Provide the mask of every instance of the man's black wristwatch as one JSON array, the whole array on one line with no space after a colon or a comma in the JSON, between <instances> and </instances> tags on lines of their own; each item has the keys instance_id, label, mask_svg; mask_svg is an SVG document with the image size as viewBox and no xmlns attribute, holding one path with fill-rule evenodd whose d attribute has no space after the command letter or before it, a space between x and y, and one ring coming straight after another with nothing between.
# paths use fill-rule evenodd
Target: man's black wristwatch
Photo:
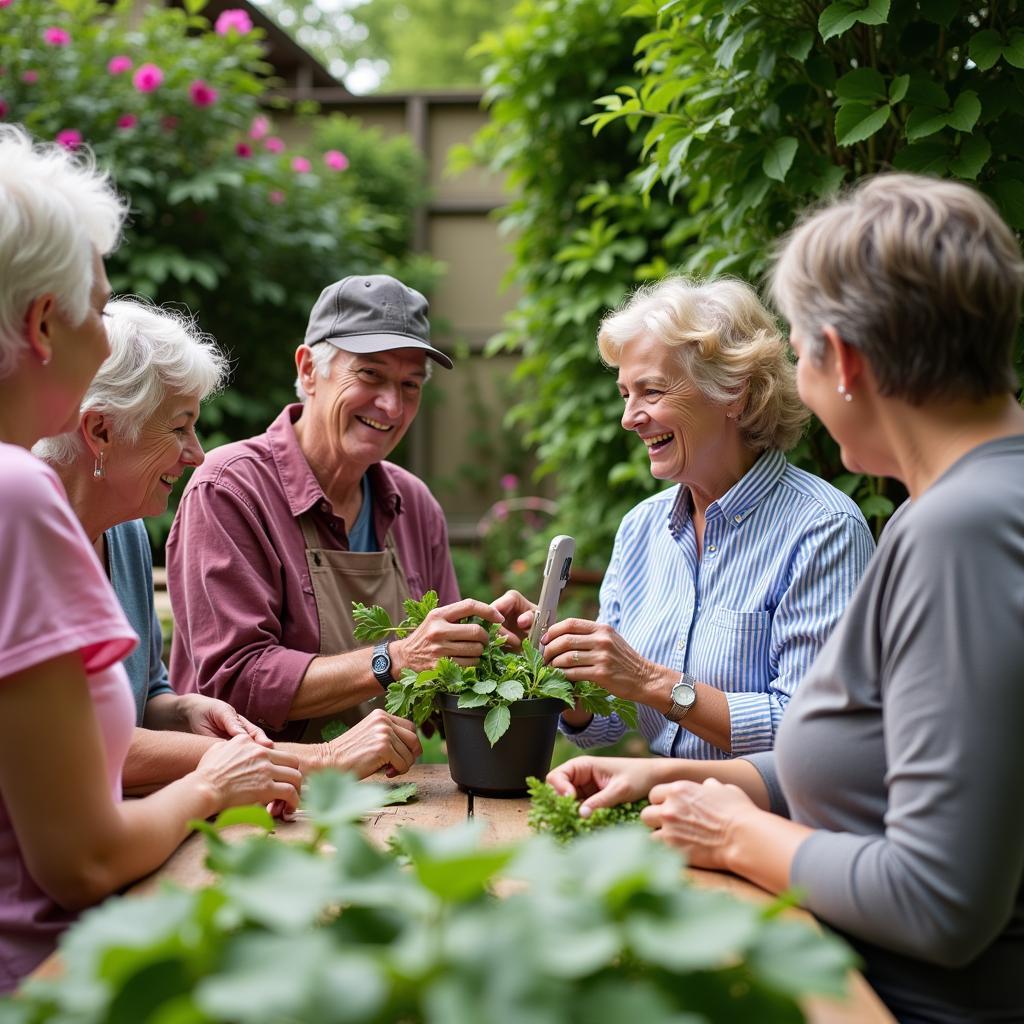
<instances>
[{"instance_id":1,"label":"man's black wristwatch","mask_svg":"<svg viewBox=\"0 0 1024 1024\"><path fill-rule=\"evenodd\" d=\"M389 641L382 641L374 647L371 663L371 670L375 678L385 691L394 680L392 673L392 662L389 651Z\"/></svg>"}]
</instances>

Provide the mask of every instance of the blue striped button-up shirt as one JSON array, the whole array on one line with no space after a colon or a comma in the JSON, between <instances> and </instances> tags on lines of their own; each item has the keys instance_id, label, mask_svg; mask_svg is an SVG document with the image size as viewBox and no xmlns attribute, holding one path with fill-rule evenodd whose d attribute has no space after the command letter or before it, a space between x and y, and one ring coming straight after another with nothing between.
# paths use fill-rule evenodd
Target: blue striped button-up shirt
<instances>
[{"instance_id":1,"label":"blue striped button-up shirt","mask_svg":"<svg viewBox=\"0 0 1024 1024\"><path fill-rule=\"evenodd\" d=\"M724 691L730 706L731 755L669 721L652 707L638 705L640 727L655 753L686 758L719 759L770 749L788 701L843 612L875 548L868 526L854 502L828 483L789 464L781 452L769 450L727 493L707 507L702 557L698 557L688 489L679 485L649 498L628 513L620 526L602 587L600 620L611 625L644 657ZM615 714L596 718L584 729L561 728L578 746L610 745L623 735L624 725Z\"/></svg>"}]
</instances>

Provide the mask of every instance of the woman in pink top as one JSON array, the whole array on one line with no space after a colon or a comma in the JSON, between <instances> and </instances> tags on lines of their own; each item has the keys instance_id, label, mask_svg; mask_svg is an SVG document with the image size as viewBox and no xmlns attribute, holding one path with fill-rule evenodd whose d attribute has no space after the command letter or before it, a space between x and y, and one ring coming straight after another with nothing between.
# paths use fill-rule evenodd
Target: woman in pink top
<instances>
[{"instance_id":1,"label":"woman in pink top","mask_svg":"<svg viewBox=\"0 0 1024 1024\"><path fill-rule=\"evenodd\" d=\"M121 770L134 725L134 702L120 661L137 641L55 474L27 451L40 438L74 428L82 395L109 350L102 314L110 292L102 259L117 243L124 215L122 202L87 155L75 157L59 147L36 147L18 127L0 126L0 990L10 989L45 957L76 912L157 867L187 835L189 819L206 817L229 805L279 800L294 807L301 778L292 756L240 736L211 748L193 772L148 798L121 804Z\"/></svg>"}]
</instances>

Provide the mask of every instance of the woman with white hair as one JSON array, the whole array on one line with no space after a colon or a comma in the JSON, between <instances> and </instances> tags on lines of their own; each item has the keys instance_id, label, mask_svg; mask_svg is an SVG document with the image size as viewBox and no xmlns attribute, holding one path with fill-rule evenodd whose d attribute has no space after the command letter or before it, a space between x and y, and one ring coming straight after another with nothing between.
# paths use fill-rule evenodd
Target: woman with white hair
<instances>
[{"instance_id":1,"label":"woman with white hair","mask_svg":"<svg viewBox=\"0 0 1024 1024\"><path fill-rule=\"evenodd\" d=\"M131 694L120 660L138 643L56 476L28 451L40 438L75 428L83 394L109 350L103 317L110 290L102 260L117 244L124 216L124 205L87 153L70 154L58 146L34 146L22 129L0 125L0 571L4 585L0 589L0 990L8 990L47 955L76 912L157 867L188 834L190 819L206 817L230 805L277 800L296 805L301 777L292 757L241 736L211 748L193 772L146 799L121 803L121 769L135 723Z\"/></svg>"},{"instance_id":2,"label":"woman with white hair","mask_svg":"<svg viewBox=\"0 0 1024 1024\"><path fill-rule=\"evenodd\" d=\"M653 477L676 485L640 503L622 521L602 587L599 621L568 619L552 626L543 637L546 661L564 670L571 680L592 680L617 696L637 702L640 727L655 753L672 757L722 759L772 748L786 705L845 608L873 552L872 538L856 504L828 483L787 463L784 453L796 443L808 415L796 392L794 368L773 318L747 284L729 278L701 283L673 276L638 292L602 323L597 344L606 363L616 368L624 406L621 425L644 442ZM561 728L577 746L590 747L614 743L625 730L620 718L573 710L563 713ZM495 604L508 617L526 606L514 591Z\"/></svg>"},{"instance_id":3,"label":"woman with white hair","mask_svg":"<svg viewBox=\"0 0 1024 1024\"><path fill-rule=\"evenodd\" d=\"M193 693L178 695L172 689L162 657L162 637L153 599L151 550L142 517L164 513L175 481L188 469L202 464L205 458L195 432L202 402L224 384L228 363L211 338L201 333L192 319L137 299L122 299L106 304L107 330L112 350L83 397L77 430L40 441L32 450L57 470L75 511L108 574L129 621L143 642L124 661L135 700L137 729L123 770L126 792L146 791L191 772L213 742L245 733L268 746L270 742L261 729L245 720L228 702ZM378 710L330 743L277 745L292 753L303 772L334 766L366 776L387 763L395 774L407 770L420 750L413 724ZM393 742L397 732L404 742Z\"/></svg>"},{"instance_id":4,"label":"woman with white hair","mask_svg":"<svg viewBox=\"0 0 1024 1024\"><path fill-rule=\"evenodd\" d=\"M867 180L802 221L781 247L771 282L777 304L790 323L801 395L836 440L850 471L890 475L903 482L911 496L890 522L848 610L791 703L774 751L722 765L577 757L548 777L558 790L586 797L587 810L651 795L643 816L658 838L684 850L695 866L729 870L775 892L796 886L806 907L848 939L864 959L866 976L903 1024L973 1024L1024 1020L1024 743L1024 420L1013 363L1024 283L1024 264L1017 239L983 195L962 183L892 173Z\"/></svg>"}]
</instances>

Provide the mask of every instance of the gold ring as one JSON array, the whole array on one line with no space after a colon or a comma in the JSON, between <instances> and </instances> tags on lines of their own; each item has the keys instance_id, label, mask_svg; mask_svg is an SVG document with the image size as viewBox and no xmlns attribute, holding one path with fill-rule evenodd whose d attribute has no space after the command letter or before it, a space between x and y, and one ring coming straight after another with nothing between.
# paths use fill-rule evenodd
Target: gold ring
<instances>
[{"instance_id":1,"label":"gold ring","mask_svg":"<svg viewBox=\"0 0 1024 1024\"><path fill-rule=\"evenodd\" d=\"M578 650L574 650L572 656L572 662L574 666L578 664L580 660L580 655Z\"/></svg>"}]
</instances>

